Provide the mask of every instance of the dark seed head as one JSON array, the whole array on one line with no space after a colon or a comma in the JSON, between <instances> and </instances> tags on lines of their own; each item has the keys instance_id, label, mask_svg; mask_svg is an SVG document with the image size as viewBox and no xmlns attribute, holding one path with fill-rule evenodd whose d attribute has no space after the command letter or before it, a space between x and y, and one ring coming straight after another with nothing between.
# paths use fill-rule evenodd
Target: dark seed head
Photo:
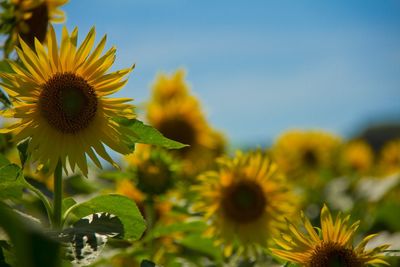
<instances>
[{"instance_id":1,"label":"dark seed head","mask_svg":"<svg viewBox=\"0 0 400 267\"><path fill-rule=\"evenodd\" d=\"M93 120L96 114L98 102L97 96L92 86L89 85L83 78L72 73L60 73L55 75L44 84L39 99L39 108L42 115L51 126L63 133L76 133L86 128Z\"/></svg>"}]
</instances>

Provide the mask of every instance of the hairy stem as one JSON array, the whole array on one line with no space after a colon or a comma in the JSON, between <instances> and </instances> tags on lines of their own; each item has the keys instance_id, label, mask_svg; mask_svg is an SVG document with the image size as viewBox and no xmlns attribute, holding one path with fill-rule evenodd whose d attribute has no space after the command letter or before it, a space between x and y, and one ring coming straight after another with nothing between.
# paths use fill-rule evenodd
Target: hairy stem
<instances>
[{"instance_id":1,"label":"hairy stem","mask_svg":"<svg viewBox=\"0 0 400 267\"><path fill-rule=\"evenodd\" d=\"M54 174L54 194L53 215L53 219L52 224L53 228L57 229L61 229L62 217L62 199L63 195L62 182L62 165L61 161L59 161L56 167Z\"/></svg>"}]
</instances>

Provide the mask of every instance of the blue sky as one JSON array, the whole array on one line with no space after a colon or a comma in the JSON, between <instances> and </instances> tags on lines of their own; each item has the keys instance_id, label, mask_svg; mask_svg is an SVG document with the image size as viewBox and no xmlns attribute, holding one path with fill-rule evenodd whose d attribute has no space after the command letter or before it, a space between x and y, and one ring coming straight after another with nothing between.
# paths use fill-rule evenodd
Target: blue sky
<instances>
[{"instance_id":1,"label":"blue sky","mask_svg":"<svg viewBox=\"0 0 400 267\"><path fill-rule=\"evenodd\" d=\"M127 0L71 0L63 9L67 14L66 26L70 29L78 25L82 37L95 24L99 39L104 34L108 34L108 45L116 45L117 51L115 69L129 66L136 62L136 69L130 76L128 84L118 95L135 98L137 104L147 100L156 73L163 72L171 73L181 67L187 69L187 79L195 94L201 99L210 121L215 127L224 131L235 144L261 144L271 141L283 131L294 128L321 128L346 136L354 133L369 122L385 118L400 118L400 1L321 1L315 0L293 1L251 1Z\"/></svg>"}]
</instances>

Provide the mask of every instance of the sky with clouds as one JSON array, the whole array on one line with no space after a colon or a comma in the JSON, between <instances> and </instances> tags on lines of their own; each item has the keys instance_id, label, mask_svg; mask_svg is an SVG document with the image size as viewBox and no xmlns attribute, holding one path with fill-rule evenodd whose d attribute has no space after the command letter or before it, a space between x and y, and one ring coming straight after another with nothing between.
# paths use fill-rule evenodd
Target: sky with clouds
<instances>
[{"instance_id":1,"label":"sky with clouds","mask_svg":"<svg viewBox=\"0 0 400 267\"><path fill-rule=\"evenodd\" d=\"M71 30L78 25L81 37L95 24L99 37L107 33L109 46L114 45L118 48L115 69L127 67L136 62L136 70L131 74L127 86L117 95L135 98L135 103L142 103L148 99L151 85L157 73L164 72L171 73L180 68L187 69L187 79L194 93L201 99L210 121L215 127L224 131L235 144L262 144L271 141L284 131L293 128L321 128L343 135L351 135L369 122L387 118L395 119L400 117L400 1L379 1L375 0L353 1L286 0L264 1L125 0L71 0L63 9L67 14L67 27ZM56 26L57 32L61 32L61 26Z\"/></svg>"}]
</instances>

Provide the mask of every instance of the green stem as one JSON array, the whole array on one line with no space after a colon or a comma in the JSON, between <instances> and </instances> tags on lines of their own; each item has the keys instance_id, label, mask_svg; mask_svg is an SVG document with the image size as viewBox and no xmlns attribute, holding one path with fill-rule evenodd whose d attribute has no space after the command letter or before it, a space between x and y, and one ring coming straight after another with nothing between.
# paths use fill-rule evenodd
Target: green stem
<instances>
[{"instance_id":1,"label":"green stem","mask_svg":"<svg viewBox=\"0 0 400 267\"><path fill-rule=\"evenodd\" d=\"M144 208L145 218L147 223L146 234L147 235L149 236L149 240L147 244L148 250L152 252L150 253L153 254L153 232L152 232L155 222L156 217L155 210L155 205L154 200L152 196L148 196L146 199L144 204L145 204Z\"/></svg>"},{"instance_id":2,"label":"green stem","mask_svg":"<svg viewBox=\"0 0 400 267\"><path fill-rule=\"evenodd\" d=\"M51 205L47 197L38 189L32 185L27 181L26 181L24 177L23 178L22 180L27 189L28 188L31 191L36 194L39 199L41 200L44 205L50 222L52 221L52 215L53 217L52 209Z\"/></svg>"},{"instance_id":3,"label":"green stem","mask_svg":"<svg viewBox=\"0 0 400 267\"><path fill-rule=\"evenodd\" d=\"M73 205L66 210L62 216L61 226L63 226L65 223L68 217L72 210L76 208L79 204L80 203L77 203Z\"/></svg>"},{"instance_id":4,"label":"green stem","mask_svg":"<svg viewBox=\"0 0 400 267\"><path fill-rule=\"evenodd\" d=\"M146 200L145 201L145 214L147 222L147 231L150 233L154 227L154 226L156 219L155 201L153 197L154 196L147 196Z\"/></svg>"},{"instance_id":5,"label":"green stem","mask_svg":"<svg viewBox=\"0 0 400 267\"><path fill-rule=\"evenodd\" d=\"M62 182L62 165L61 161L59 161L56 167L54 174L54 194L53 215L53 222L52 226L56 229L60 229L61 228L62 218L62 199L63 195Z\"/></svg>"}]
</instances>

